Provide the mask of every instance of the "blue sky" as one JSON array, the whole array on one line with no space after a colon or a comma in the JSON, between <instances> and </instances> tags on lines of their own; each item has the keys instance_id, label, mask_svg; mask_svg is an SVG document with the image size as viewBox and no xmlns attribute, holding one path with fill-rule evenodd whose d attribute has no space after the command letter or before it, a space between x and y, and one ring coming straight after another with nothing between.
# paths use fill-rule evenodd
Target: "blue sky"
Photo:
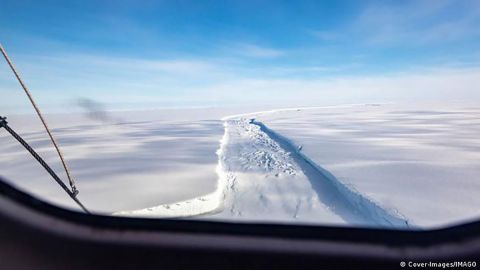
<instances>
[{"instance_id":1,"label":"blue sky","mask_svg":"<svg viewBox=\"0 0 480 270\"><path fill-rule=\"evenodd\" d=\"M461 99L470 100L480 98L480 67L480 1L250 1L42 1L2 0L0 8L0 40L16 63L35 96L48 111L71 109L76 99L86 97L106 103L111 109L128 109L160 107L272 105L283 106L302 106L365 102L399 102ZM7 105L0 105L8 112L29 110L28 103L4 63L0 67L0 90L12 101Z\"/></svg>"}]
</instances>

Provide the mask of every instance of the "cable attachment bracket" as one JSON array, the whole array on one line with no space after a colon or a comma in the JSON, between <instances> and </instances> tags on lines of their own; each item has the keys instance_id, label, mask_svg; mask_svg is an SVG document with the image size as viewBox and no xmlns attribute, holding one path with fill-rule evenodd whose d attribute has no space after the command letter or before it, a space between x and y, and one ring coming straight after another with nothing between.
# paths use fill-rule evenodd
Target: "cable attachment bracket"
<instances>
[{"instance_id":1,"label":"cable attachment bracket","mask_svg":"<svg viewBox=\"0 0 480 270\"><path fill-rule=\"evenodd\" d=\"M0 116L0 127L3 127L8 124L7 119L6 121L7 117L4 117Z\"/></svg>"}]
</instances>

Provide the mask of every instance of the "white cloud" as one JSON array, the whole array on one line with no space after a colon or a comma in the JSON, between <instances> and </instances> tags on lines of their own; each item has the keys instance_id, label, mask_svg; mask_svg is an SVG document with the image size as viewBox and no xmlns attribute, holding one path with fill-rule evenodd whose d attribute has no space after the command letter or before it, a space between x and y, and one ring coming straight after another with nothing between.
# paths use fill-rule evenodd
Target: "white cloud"
<instances>
[{"instance_id":1,"label":"white cloud","mask_svg":"<svg viewBox=\"0 0 480 270\"><path fill-rule=\"evenodd\" d=\"M385 102L428 102L432 101L449 102L453 99L471 103L476 101L480 106L480 88L476 85L480 85L480 68L456 70L447 69L437 70L417 70L406 73L399 73L382 76L367 76L333 77L325 79L315 79L311 80L301 79L267 79L239 78L234 81L223 82L201 89L211 101L239 104L264 104L284 106L337 104L344 103Z\"/></svg>"},{"instance_id":2,"label":"white cloud","mask_svg":"<svg viewBox=\"0 0 480 270\"><path fill-rule=\"evenodd\" d=\"M310 67L286 67L262 68L269 73L261 73L262 66L244 67L219 59L188 59L174 60L103 57L91 55L50 56L21 58L17 63L28 85L41 104L59 103L81 97L89 97L104 102L113 102L110 107L115 108L115 103L136 103L140 109L144 103L205 106L212 105L240 105L265 104L277 106L320 105L345 103L413 101L462 99L471 101L480 100L480 68L454 67L439 69L417 69L406 72L386 75L343 76L338 73L320 77L315 75L335 70L335 67L314 66ZM1 72L0 77L0 88L3 93L10 86L2 81L3 76L5 80L10 79L11 74ZM24 104L25 98L19 91L18 97L11 104ZM310 72L316 76L304 76Z\"/></svg>"},{"instance_id":3,"label":"white cloud","mask_svg":"<svg viewBox=\"0 0 480 270\"><path fill-rule=\"evenodd\" d=\"M234 50L233 52L236 54L255 58L275 58L280 57L285 55L284 51L272 48L259 46L254 44L246 43L239 43L230 47L230 48Z\"/></svg>"},{"instance_id":4,"label":"white cloud","mask_svg":"<svg viewBox=\"0 0 480 270\"><path fill-rule=\"evenodd\" d=\"M406 46L439 43L440 42L451 42L480 36L480 5L478 1L451 1L447 0L443 1L424 1L402 2L402 5L390 5L379 3L374 4L366 8L351 25L350 34L375 45L399 45ZM453 13L452 10L459 12L460 14Z\"/></svg>"},{"instance_id":5,"label":"white cloud","mask_svg":"<svg viewBox=\"0 0 480 270\"><path fill-rule=\"evenodd\" d=\"M317 30L316 30L309 31L311 35L312 35L317 38L324 41L333 41L337 40L341 38L339 31L333 31Z\"/></svg>"},{"instance_id":6,"label":"white cloud","mask_svg":"<svg viewBox=\"0 0 480 270\"><path fill-rule=\"evenodd\" d=\"M191 75L201 73L218 71L218 65L213 60L187 59L153 59L101 56L89 54L71 54L69 55L45 56L38 56L30 57L28 62L48 64L50 67L63 66L69 66L86 69L90 68L107 71L110 70L136 71L137 72L141 71L148 72Z\"/></svg>"}]
</instances>

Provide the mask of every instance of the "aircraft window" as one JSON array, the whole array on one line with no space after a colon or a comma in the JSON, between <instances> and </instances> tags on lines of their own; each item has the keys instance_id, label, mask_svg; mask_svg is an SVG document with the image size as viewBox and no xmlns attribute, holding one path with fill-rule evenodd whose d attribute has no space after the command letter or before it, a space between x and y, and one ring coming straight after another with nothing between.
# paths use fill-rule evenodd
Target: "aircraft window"
<instances>
[{"instance_id":1,"label":"aircraft window","mask_svg":"<svg viewBox=\"0 0 480 270\"><path fill-rule=\"evenodd\" d=\"M42 4L7 0L1 3L0 23L3 27L1 43L42 112L63 154L80 194L76 196L91 212L126 217L177 218L221 221L327 225L417 230L440 227L472 221L479 218L480 164L480 31L480 5L474 1L451 2L405 1L395 3L335 1L278 3L241 1L236 3L164 2L139 4L127 1ZM70 190L68 176L49 137L7 62L0 60L0 116L6 117L7 124L52 168ZM0 175L21 189L60 206L81 210L44 168L5 128L0 128Z\"/></svg>"}]
</instances>

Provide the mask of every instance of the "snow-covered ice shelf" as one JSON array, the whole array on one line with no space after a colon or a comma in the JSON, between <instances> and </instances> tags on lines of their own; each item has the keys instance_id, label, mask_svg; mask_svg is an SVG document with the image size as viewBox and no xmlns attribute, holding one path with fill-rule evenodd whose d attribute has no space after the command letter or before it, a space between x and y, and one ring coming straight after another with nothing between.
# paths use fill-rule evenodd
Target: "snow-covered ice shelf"
<instances>
[{"instance_id":1,"label":"snow-covered ice shelf","mask_svg":"<svg viewBox=\"0 0 480 270\"><path fill-rule=\"evenodd\" d=\"M351 190L374 202L383 209L402 217L412 226L426 228L468 221L480 217L480 141L480 108L467 108L443 106L422 107L418 106L376 105L361 105L348 108L301 109L257 114L256 120L288 140L304 156L313 163L326 170L340 182Z\"/></svg>"},{"instance_id":2,"label":"snow-covered ice shelf","mask_svg":"<svg viewBox=\"0 0 480 270\"><path fill-rule=\"evenodd\" d=\"M221 167L226 176L225 199L222 211L215 217L262 221L291 221L330 224L350 224L368 226L407 227L409 223L396 213L390 213L360 194L353 192L325 171L316 166L306 158L292 145L285 139L280 137L261 123L248 118L239 117L227 120L225 124L227 140L222 146L220 157Z\"/></svg>"},{"instance_id":3,"label":"snow-covered ice shelf","mask_svg":"<svg viewBox=\"0 0 480 270\"><path fill-rule=\"evenodd\" d=\"M224 132L220 114L207 115L204 111L195 110L191 112L184 110L113 113L114 121L107 123L96 122L77 115L47 115L48 119L76 178L80 192L79 197L91 211L107 213L148 208L160 205L180 202L210 194L216 190L217 176L215 169L218 163L216 152ZM4 132L0 132L0 174L17 186L48 201L68 207L76 207L71 201L34 159L12 138ZM63 178L64 176L61 165L44 131L34 116L11 116L9 122L46 160Z\"/></svg>"},{"instance_id":4,"label":"snow-covered ice shelf","mask_svg":"<svg viewBox=\"0 0 480 270\"><path fill-rule=\"evenodd\" d=\"M480 217L480 139L480 108L466 108L447 106L404 106L383 104L356 105L265 110L223 110L207 113L203 110L150 111L115 115L113 123L87 123L72 116L53 117L55 132L78 180L82 199L92 210L126 216L196 218L242 222L293 222L321 224L404 228L416 229L440 226L467 221ZM47 200L66 206L72 206L69 200L42 170L13 140L4 134L0 134L0 175L15 180L14 184ZM60 172L61 167L40 127L14 119L11 123L21 129L21 134Z\"/></svg>"}]
</instances>

